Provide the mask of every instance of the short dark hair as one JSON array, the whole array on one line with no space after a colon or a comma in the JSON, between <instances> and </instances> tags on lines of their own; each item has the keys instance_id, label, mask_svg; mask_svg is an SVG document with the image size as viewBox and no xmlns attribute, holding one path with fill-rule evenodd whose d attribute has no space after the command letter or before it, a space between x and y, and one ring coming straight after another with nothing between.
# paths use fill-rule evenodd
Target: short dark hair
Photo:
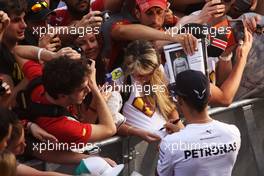
<instances>
[{"instance_id":1,"label":"short dark hair","mask_svg":"<svg viewBox=\"0 0 264 176\"><path fill-rule=\"evenodd\" d=\"M0 130L1 128L0 133L0 141L1 141L8 135L9 127L9 126L18 121L17 117L15 113L6 109L0 107Z\"/></svg>"},{"instance_id":2,"label":"short dark hair","mask_svg":"<svg viewBox=\"0 0 264 176\"><path fill-rule=\"evenodd\" d=\"M20 15L24 12L28 11L27 10L27 1L25 0L0 0L0 10L1 10L8 14L8 16L15 15L19 16Z\"/></svg>"},{"instance_id":3,"label":"short dark hair","mask_svg":"<svg viewBox=\"0 0 264 176\"><path fill-rule=\"evenodd\" d=\"M198 112L202 112L208 105L208 102L204 102L199 104L195 102L192 101L186 97L182 97L180 98L184 98L183 99L187 105Z\"/></svg>"},{"instance_id":4,"label":"short dark hair","mask_svg":"<svg viewBox=\"0 0 264 176\"><path fill-rule=\"evenodd\" d=\"M50 96L56 99L57 99L59 94L69 95L74 92L75 89L79 87L83 83L84 79L84 78L88 73L88 69L86 65L80 60L73 60L65 56L66 57L61 57L48 62L45 64L43 72L43 84L46 91Z\"/></svg>"}]
</instances>

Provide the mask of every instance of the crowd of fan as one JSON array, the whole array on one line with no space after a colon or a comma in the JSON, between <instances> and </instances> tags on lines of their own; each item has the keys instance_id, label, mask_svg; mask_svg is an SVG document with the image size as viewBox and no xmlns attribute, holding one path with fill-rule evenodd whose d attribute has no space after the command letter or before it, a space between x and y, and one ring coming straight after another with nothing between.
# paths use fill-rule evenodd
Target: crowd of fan
<instances>
[{"instance_id":1,"label":"crowd of fan","mask_svg":"<svg viewBox=\"0 0 264 176\"><path fill-rule=\"evenodd\" d=\"M33 150L33 143L50 143L85 144L100 141L116 135L125 136L136 136L150 143L160 142L159 160L157 164L157 175L231 175L241 143L239 130L234 126L211 119L207 112L207 106L229 106L233 101L251 97L262 97L264 84L263 77L264 56L261 52L264 47L264 17L264 7L261 0L246 1L226 0L169 0L93 0L66 0L62 1L36 0L0 0L0 129L0 173L6 176L21 175L66 175L58 173L38 170L23 164L23 157L30 155L44 161L55 163L78 165L90 155L66 150L45 150L41 152ZM176 85L168 88L170 77L164 53L163 47L171 43L180 43L186 55L193 55L197 49L197 41L202 35L195 33L180 33L180 26L189 25L231 29L231 33L219 34L208 34L208 77L197 71L185 71L176 76ZM230 149L208 154L210 148L171 151L168 146L172 146L180 142L191 143L199 143L200 137L209 141L205 142L228 145ZM117 90L115 86L131 86L136 88L129 91ZM102 158L113 167L117 166L113 158ZM242 22L242 28L230 27L231 23ZM171 93L171 89L177 94L177 99Z\"/></svg>"}]
</instances>

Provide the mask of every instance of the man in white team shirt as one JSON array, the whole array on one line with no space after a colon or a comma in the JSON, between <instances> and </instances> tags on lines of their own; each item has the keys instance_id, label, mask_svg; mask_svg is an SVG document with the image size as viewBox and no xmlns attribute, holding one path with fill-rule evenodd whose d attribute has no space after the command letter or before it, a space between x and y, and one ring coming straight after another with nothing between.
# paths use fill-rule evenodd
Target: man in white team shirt
<instances>
[{"instance_id":1,"label":"man in white team shirt","mask_svg":"<svg viewBox=\"0 0 264 176\"><path fill-rule=\"evenodd\" d=\"M241 143L240 132L236 126L227 124L214 120L208 115L207 106L210 94L209 85L209 79L200 72L191 70L187 70L177 75L176 84L173 89L177 95L177 99L180 107L186 119L187 125L186 127L178 132L166 136L162 141L160 145L160 152L157 170L158 176L231 176L233 166L234 166Z\"/></svg>"}]
</instances>

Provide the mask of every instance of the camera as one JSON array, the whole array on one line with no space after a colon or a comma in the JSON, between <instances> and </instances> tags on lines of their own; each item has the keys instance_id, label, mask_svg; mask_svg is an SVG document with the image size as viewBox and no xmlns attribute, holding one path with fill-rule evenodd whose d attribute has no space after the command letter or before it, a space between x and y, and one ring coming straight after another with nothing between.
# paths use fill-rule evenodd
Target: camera
<instances>
[{"instance_id":1,"label":"camera","mask_svg":"<svg viewBox=\"0 0 264 176\"><path fill-rule=\"evenodd\" d=\"M84 53L82 48L75 45L70 46L72 49L76 51L80 54L81 54L81 59L83 63L87 65L87 64L90 65L92 64L92 61L88 58L86 58L84 54L82 53Z\"/></svg>"},{"instance_id":2,"label":"camera","mask_svg":"<svg viewBox=\"0 0 264 176\"><path fill-rule=\"evenodd\" d=\"M71 48L80 54L84 53L83 52L82 48L81 48L77 46L73 45L69 47L71 47Z\"/></svg>"},{"instance_id":3,"label":"camera","mask_svg":"<svg viewBox=\"0 0 264 176\"><path fill-rule=\"evenodd\" d=\"M6 89L2 86L3 81L0 79L0 96L4 95L6 93Z\"/></svg>"},{"instance_id":4,"label":"camera","mask_svg":"<svg viewBox=\"0 0 264 176\"><path fill-rule=\"evenodd\" d=\"M110 12L111 11L107 10L102 12L98 15L95 16L99 16L102 17L104 22L109 20L110 18Z\"/></svg>"}]
</instances>

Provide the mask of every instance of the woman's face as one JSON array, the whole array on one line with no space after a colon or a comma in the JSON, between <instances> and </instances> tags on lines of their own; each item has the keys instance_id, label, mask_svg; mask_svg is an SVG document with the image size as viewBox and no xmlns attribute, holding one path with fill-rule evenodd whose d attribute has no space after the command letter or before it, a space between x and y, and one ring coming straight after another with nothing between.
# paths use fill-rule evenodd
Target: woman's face
<instances>
[{"instance_id":1,"label":"woman's face","mask_svg":"<svg viewBox=\"0 0 264 176\"><path fill-rule=\"evenodd\" d=\"M8 134L4 137L2 141L0 141L0 151L4 150L7 146L7 142L9 139L11 135L12 129L12 125L9 125Z\"/></svg>"},{"instance_id":2,"label":"woman's face","mask_svg":"<svg viewBox=\"0 0 264 176\"><path fill-rule=\"evenodd\" d=\"M81 48L82 49L84 53L83 53L86 57L87 58L94 60L98 57L99 53L99 45L96 38L94 34L87 34L83 37L79 37L76 41L77 46Z\"/></svg>"},{"instance_id":3,"label":"woman's face","mask_svg":"<svg viewBox=\"0 0 264 176\"><path fill-rule=\"evenodd\" d=\"M141 84L142 84L146 83L150 81L152 74L153 76L154 71L155 70L151 71L152 72L141 74L143 73L139 73L135 71L132 75L135 80L136 81L140 83Z\"/></svg>"}]
</instances>

